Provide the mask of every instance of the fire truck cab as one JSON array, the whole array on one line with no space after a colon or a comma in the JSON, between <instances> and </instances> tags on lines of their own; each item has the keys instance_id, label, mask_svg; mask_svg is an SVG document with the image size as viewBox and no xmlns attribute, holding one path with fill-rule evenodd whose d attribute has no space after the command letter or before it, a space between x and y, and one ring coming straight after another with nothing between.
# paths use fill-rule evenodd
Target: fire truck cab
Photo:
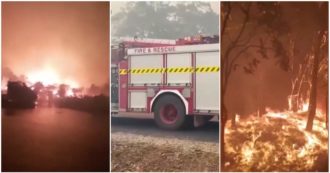
<instances>
[{"instance_id":1,"label":"fire truck cab","mask_svg":"<svg viewBox=\"0 0 330 173\"><path fill-rule=\"evenodd\" d=\"M213 42L211 38L206 42L193 40L193 42L185 41L180 39L175 41L164 40L160 41L151 40L145 41L147 46L142 46L141 41L131 40L130 43L140 43L135 47L125 48L124 56L117 64L113 66L112 72L117 74L118 84L111 84L118 87L115 91L118 93L117 98L118 103L111 103L117 106L116 113L121 114L129 113L144 114L153 114L156 124L162 128L174 130L184 127L194 121L196 125L201 120L208 119L213 116L219 116L219 91L220 85L219 76L219 45L218 40Z\"/></svg>"}]
</instances>

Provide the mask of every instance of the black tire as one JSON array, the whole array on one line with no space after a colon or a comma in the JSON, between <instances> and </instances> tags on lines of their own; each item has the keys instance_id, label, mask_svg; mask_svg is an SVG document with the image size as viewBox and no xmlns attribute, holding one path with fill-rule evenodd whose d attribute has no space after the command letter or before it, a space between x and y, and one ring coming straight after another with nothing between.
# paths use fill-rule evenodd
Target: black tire
<instances>
[{"instance_id":1,"label":"black tire","mask_svg":"<svg viewBox=\"0 0 330 173\"><path fill-rule=\"evenodd\" d=\"M154 119L157 125L161 128L169 130L176 130L181 129L186 126L186 124L189 118L186 116L184 104L182 102L177 96L167 94L160 97L155 104L156 104L154 108ZM166 116L163 114L169 115L165 113L164 113L164 109L168 108L166 107L171 107L170 109L174 110L175 108L176 112L176 115L173 121L167 121Z\"/></svg>"}]
</instances>

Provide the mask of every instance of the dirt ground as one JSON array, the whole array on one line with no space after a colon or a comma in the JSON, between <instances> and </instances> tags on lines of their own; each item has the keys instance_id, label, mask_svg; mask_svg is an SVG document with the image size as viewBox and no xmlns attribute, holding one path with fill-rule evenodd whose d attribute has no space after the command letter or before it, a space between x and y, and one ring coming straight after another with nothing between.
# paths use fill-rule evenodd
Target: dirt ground
<instances>
[{"instance_id":1,"label":"dirt ground","mask_svg":"<svg viewBox=\"0 0 330 173\"><path fill-rule=\"evenodd\" d=\"M153 171L157 172L170 171L197 171L202 172L206 171L219 172L219 163L218 144L203 142L173 139L166 139L151 137L149 137L133 134L116 133L118 134L112 134L111 151L111 171L121 172L132 171Z\"/></svg>"}]
</instances>

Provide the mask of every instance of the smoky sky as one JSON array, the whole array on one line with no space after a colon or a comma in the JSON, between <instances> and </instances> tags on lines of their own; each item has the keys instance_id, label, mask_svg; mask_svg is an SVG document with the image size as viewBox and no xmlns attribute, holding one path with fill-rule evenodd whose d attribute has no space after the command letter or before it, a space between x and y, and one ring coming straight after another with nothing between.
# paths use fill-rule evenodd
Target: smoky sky
<instances>
[{"instance_id":1,"label":"smoky sky","mask_svg":"<svg viewBox=\"0 0 330 173\"><path fill-rule=\"evenodd\" d=\"M317 2L280 2L281 8L281 19L287 23L290 33L286 38L292 39L294 46L292 50L292 57L288 60L292 69L286 71L281 68L272 51L267 51L269 58L263 58L258 51L253 50L244 54L237 63L237 70L233 70L229 80L224 102L228 109L229 114L249 115L256 112L260 108L264 106L277 111L283 111L288 109L288 97L291 93L292 87L292 82L297 75L298 65L304 62L307 55L309 55L313 49L315 34L318 28L322 25L328 25L328 5L326 2L324 8L315 8L315 6L320 7L321 3ZM232 11L232 15L227 26L229 26L226 32L232 34L232 39L237 36L244 20L244 16L241 12L240 5L246 5L249 3L231 2ZM251 8L250 26L248 22L247 28L244 32L242 42L245 43L249 36L249 31L256 38L254 42L248 43L251 45L259 43L259 38L262 38L261 31L253 27L254 13L259 10L254 2ZM248 74L243 70L243 66L247 66L248 62L255 58L261 61L253 74ZM326 104L324 96L327 89L318 84L318 106ZM228 35L222 39L221 50L223 55L231 42ZM283 41L283 45L287 48L291 47L289 41ZM260 5L269 5L274 4L271 2L259 2ZM282 30L284 25L280 25L276 23L276 27ZM222 6L222 12L226 9ZM309 86L305 84L304 87ZM233 54L238 52L237 50Z\"/></svg>"},{"instance_id":2,"label":"smoky sky","mask_svg":"<svg viewBox=\"0 0 330 173\"><path fill-rule=\"evenodd\" d=\"M32 71L38 71L48 67L53 69L61 79L70 79L74 80L82 86L88 86L93 83L99 85L109 82L109 73L108 69L109 63L109 51L110 47L109 38L109 2L2 2L2 69L7 68L17 75L25 75Z\"/></svg>"}]
</instances>

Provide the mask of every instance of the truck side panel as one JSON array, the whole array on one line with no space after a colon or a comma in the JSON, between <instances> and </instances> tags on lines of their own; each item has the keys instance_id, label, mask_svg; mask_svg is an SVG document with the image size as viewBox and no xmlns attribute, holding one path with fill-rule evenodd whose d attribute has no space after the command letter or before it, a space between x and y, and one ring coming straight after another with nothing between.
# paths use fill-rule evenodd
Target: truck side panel
<instances>
[{"instance_id":1,"label":"truck side panel","mask_svg":"<svg viewBox=\"0 0 330 173\"><path fill-rule=\"evenodd\" d=\"M129 108L135 109L139 109L145 111L147 110L147 94L146 90L130 90L129 93Z\"/></svg>"},{"instance_id":2,"label":"truck side panel","mask_svg":"<svg viewBox=\"0 0 330 173\"><path fill-rule=\"evenodd\" d=\"M219 73L196 73L196 109L202 111L219 111L219 87L220 89L219 83L220 85L219 78ZM196 66L217 66L219 63L219 52L203 52L199 53L196 53Z\"/></svg>"},{"instance_id":3,"label":"truck side panel","mask_svg":"<svg viewBox=\"0 0 330 173\"><path fill-rule=\"evenodd\" d=\"M192 67L191 56L192 56L191 53L186 53L184 54L167 54L167 66L168 68L175 67ZM182 85L187 84L191 84L191 73L168 73L167 76L167 83L174 84Z\"/></svg>"},{"instance_id":4,"label":"truck side panel","mask_svg":"<svg viewBox=\"0 0 330 173\"><path fill-rule=\"evenodd\" d=\"M162 68L163 66L163 55L143 55L139 56L131 56L130 61L130 69L145 68ZM162 74L160 73L147 73L147 74L140 75L142 74L131 74L130 80L130 84L137 85L141 85L148 84L146 85L154 84L158 84L162 83Z\"/></svg>"}]
</instances>

